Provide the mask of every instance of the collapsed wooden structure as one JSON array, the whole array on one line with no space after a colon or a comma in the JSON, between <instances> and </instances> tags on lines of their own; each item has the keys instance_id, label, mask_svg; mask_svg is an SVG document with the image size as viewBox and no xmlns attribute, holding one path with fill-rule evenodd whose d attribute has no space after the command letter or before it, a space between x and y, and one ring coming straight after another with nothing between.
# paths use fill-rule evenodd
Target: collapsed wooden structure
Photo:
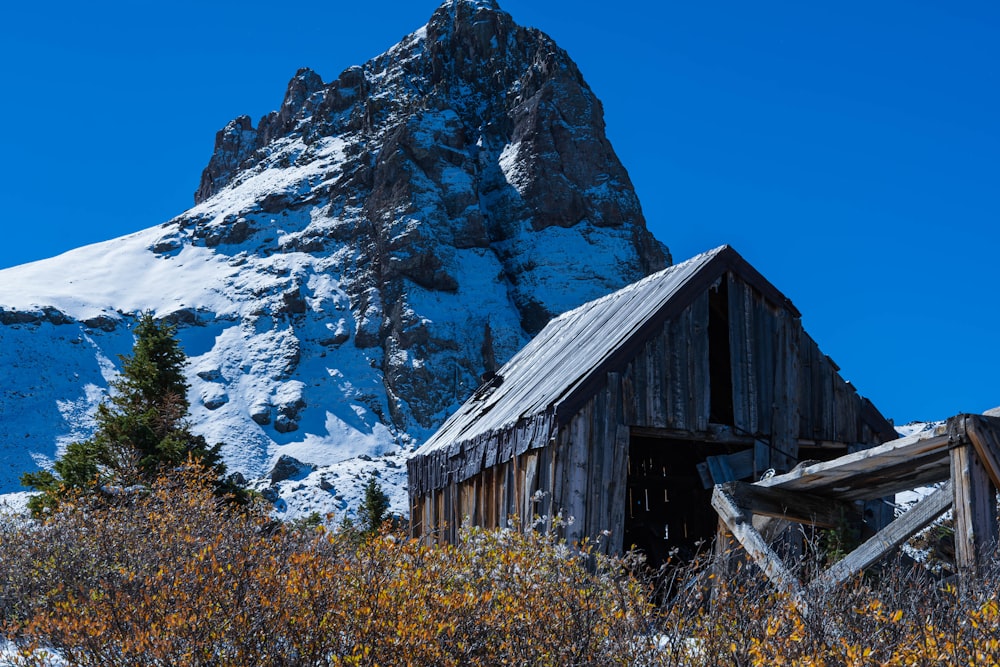
<instances>
[{"instance_id":1,"label":"collapsed wooden structure","mask_svg":"<svg viewBox=\"0 0 1000 667\"><path fill-rule=\"evenodd\" d=\"M806 589L830 588L880 560L949 509L953 509L955 536L956 562L960 572L973 572L995 553L998 542L997 490L1000 486L1000 417L960 414L933 431L891 441L883 445L827 461L800 466L790 472L753 483L731 482L715 486L712 502L720 517L720 538L734 538L779 588L799 597ZM803 584L788 569L769 541L792 522L834 528L846 521L861 521L858 503L933 484L938 488L810 582Z\"/></svg>"},{"instance_id":2,"label":"collapsed wooden structure","mask_svg":"<svg viewBox=\"0 0 1000 667\"><path fill-rule=\"evenodd\" d=\"M408 464L412 532L416 536L453 542L463 521L486 527L504 526L512 515L559 531L570 541L600 537L602 548L612 553L638 545L655 561L673 548L686 549L714 537L718 519L710 504L712 483L758 478L767 471L787 472L801 459L828 459L896 438L892 425L838 373L838 368L803 330L794 305L728 245L674 266L556 318L487 382L418 450ZM892 518L880 503L871 505L875 523Z\"/></svg>"}]
</instances>

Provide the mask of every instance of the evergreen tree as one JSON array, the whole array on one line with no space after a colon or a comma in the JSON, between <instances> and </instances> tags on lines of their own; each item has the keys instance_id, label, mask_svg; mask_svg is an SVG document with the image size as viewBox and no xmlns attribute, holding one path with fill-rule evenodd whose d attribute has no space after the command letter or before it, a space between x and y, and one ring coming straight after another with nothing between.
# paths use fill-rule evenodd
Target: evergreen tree
<instances>
[{"instance_id":1,"label":"evergreen tree","mask_svg":"<svg viewBox=\"0 0 1000 667\"><path fill-rule=\"evenodd\" d=\"M379 530L388 516L388 511L390 503L388 496L382 489L373 472L364 489L364 497L358 511L358 515L362 532L366 534L373 534Z\"/></svg>"},{"instance_id":2,"label":"evergreen tree","mask_svg":"<svg viewBox=\"0 0 1000 667\"><path fill-rule=\"evenodd\" d=\"M86 493L146 483L165 467L177 466L191 460L210 469L219 477L219 491L236 491L224 478L225 469L219 454L219 445L209 446L202 436L192 434L186 421L189 405L183 370L186 360L172 325L156 321L150 313L143 313L135 328L136 342L131 356L122 356L123 371L111 384L110 397L99 406L95 418L97 428L91 439L70 444L63 455L54 465L54 472L46 471L22 474L21 483L42 492L31 499L28 507L37 515L55 506L69 493Z\"/></svg>"}]
</instances>

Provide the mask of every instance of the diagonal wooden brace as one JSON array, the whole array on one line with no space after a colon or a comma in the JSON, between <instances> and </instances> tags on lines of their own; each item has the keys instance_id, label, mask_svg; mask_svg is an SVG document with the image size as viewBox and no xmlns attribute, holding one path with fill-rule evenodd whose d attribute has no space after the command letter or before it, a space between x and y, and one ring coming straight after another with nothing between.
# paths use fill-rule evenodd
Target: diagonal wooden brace
<instances>
[{"instance_id":1,"label":"diagonal wooden brace","mask_svg":"<svg viewBox=\"0 0 1000 667\"><path fill-rule=\"evenodd\" d=\"M948 481L937 490L924 498L913 507L846 556L818 576L808 587L812 590L823 590L831 588L844 581L863 569L875 563L933 521L950 507L953 501L953 491L952 482Z\"/></svg>"},{"instance_id":2,"label":"diagonal wooden brace","mask_svg":"<svg viewBox=\"0 0 1000 667\"><path fill-rule=\"evenodd\" d=\"M802 587L797 578L787 569L779 556L768 544L761 534L752 526L751 515L744 512L735 499L723 485L717 485L713 490L712 503L720 518L735 538L755 561L768 578L781 590L790 594L797 600L802 600Z\"/></svg>"}]
</instances>

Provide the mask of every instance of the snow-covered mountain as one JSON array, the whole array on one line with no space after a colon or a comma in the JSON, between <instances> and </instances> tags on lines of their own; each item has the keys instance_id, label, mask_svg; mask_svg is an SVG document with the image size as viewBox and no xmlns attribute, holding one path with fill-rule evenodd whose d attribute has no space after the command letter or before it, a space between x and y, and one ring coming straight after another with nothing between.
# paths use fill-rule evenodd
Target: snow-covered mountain
<instances>
[{"instance_id":1,"label":"snow-covered mountain","mask_svg":"<svg viewBox=\"0 0 1000 667\"><path fill-rule=\"evenodd\" d=\"M385 53L328 81L303 68L291 80L281 107L254 124L244 115L222 129L190 210L162 225L0 273L0 491L17 491L20 472L49 464L64 445L91 432L91 415L116 371L117 355L130 350L136 312L147 310L177 323L190 363L192 425L212 442L222 442L228 466L267 487L290 516L314 510L347 512L369 470L378 470L398 512L405 510L405 455L554 315L609 292L670 263L666 249L649 234L629 179L604 134L602 107L569 57L544 33L519 26L491 0L447 0L426 24Z\"/></svg>"}]
</instances>

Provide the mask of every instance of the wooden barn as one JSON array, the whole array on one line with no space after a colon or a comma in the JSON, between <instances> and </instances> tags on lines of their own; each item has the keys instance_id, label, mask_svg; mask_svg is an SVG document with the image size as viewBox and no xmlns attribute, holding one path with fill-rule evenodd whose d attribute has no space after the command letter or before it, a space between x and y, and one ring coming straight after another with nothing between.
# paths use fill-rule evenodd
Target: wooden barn
<instances>
[{"instance_id":1,"label":"wooden barn","mask_svg":"<svg viewBox=\"0 0 1000 667\"><path fill-rule=\"evenodd\" d=\"M715 535L718 519L710 503L713 484L785 472L803 460L827 460L898 437L878 410L838 374L838 368L803 330L796 307L728 245L671 267L556 318L489 380L418 450L408 464L412 533L426 538L453 542L461 523L497 528L517 514L524 526L556 526L569 541L600 537L603 551L619 552L636 544L656 560L671 549L686 550ZM873 502L867 516L877 529L892 517Z\"/></svg>"}]
</instances>

